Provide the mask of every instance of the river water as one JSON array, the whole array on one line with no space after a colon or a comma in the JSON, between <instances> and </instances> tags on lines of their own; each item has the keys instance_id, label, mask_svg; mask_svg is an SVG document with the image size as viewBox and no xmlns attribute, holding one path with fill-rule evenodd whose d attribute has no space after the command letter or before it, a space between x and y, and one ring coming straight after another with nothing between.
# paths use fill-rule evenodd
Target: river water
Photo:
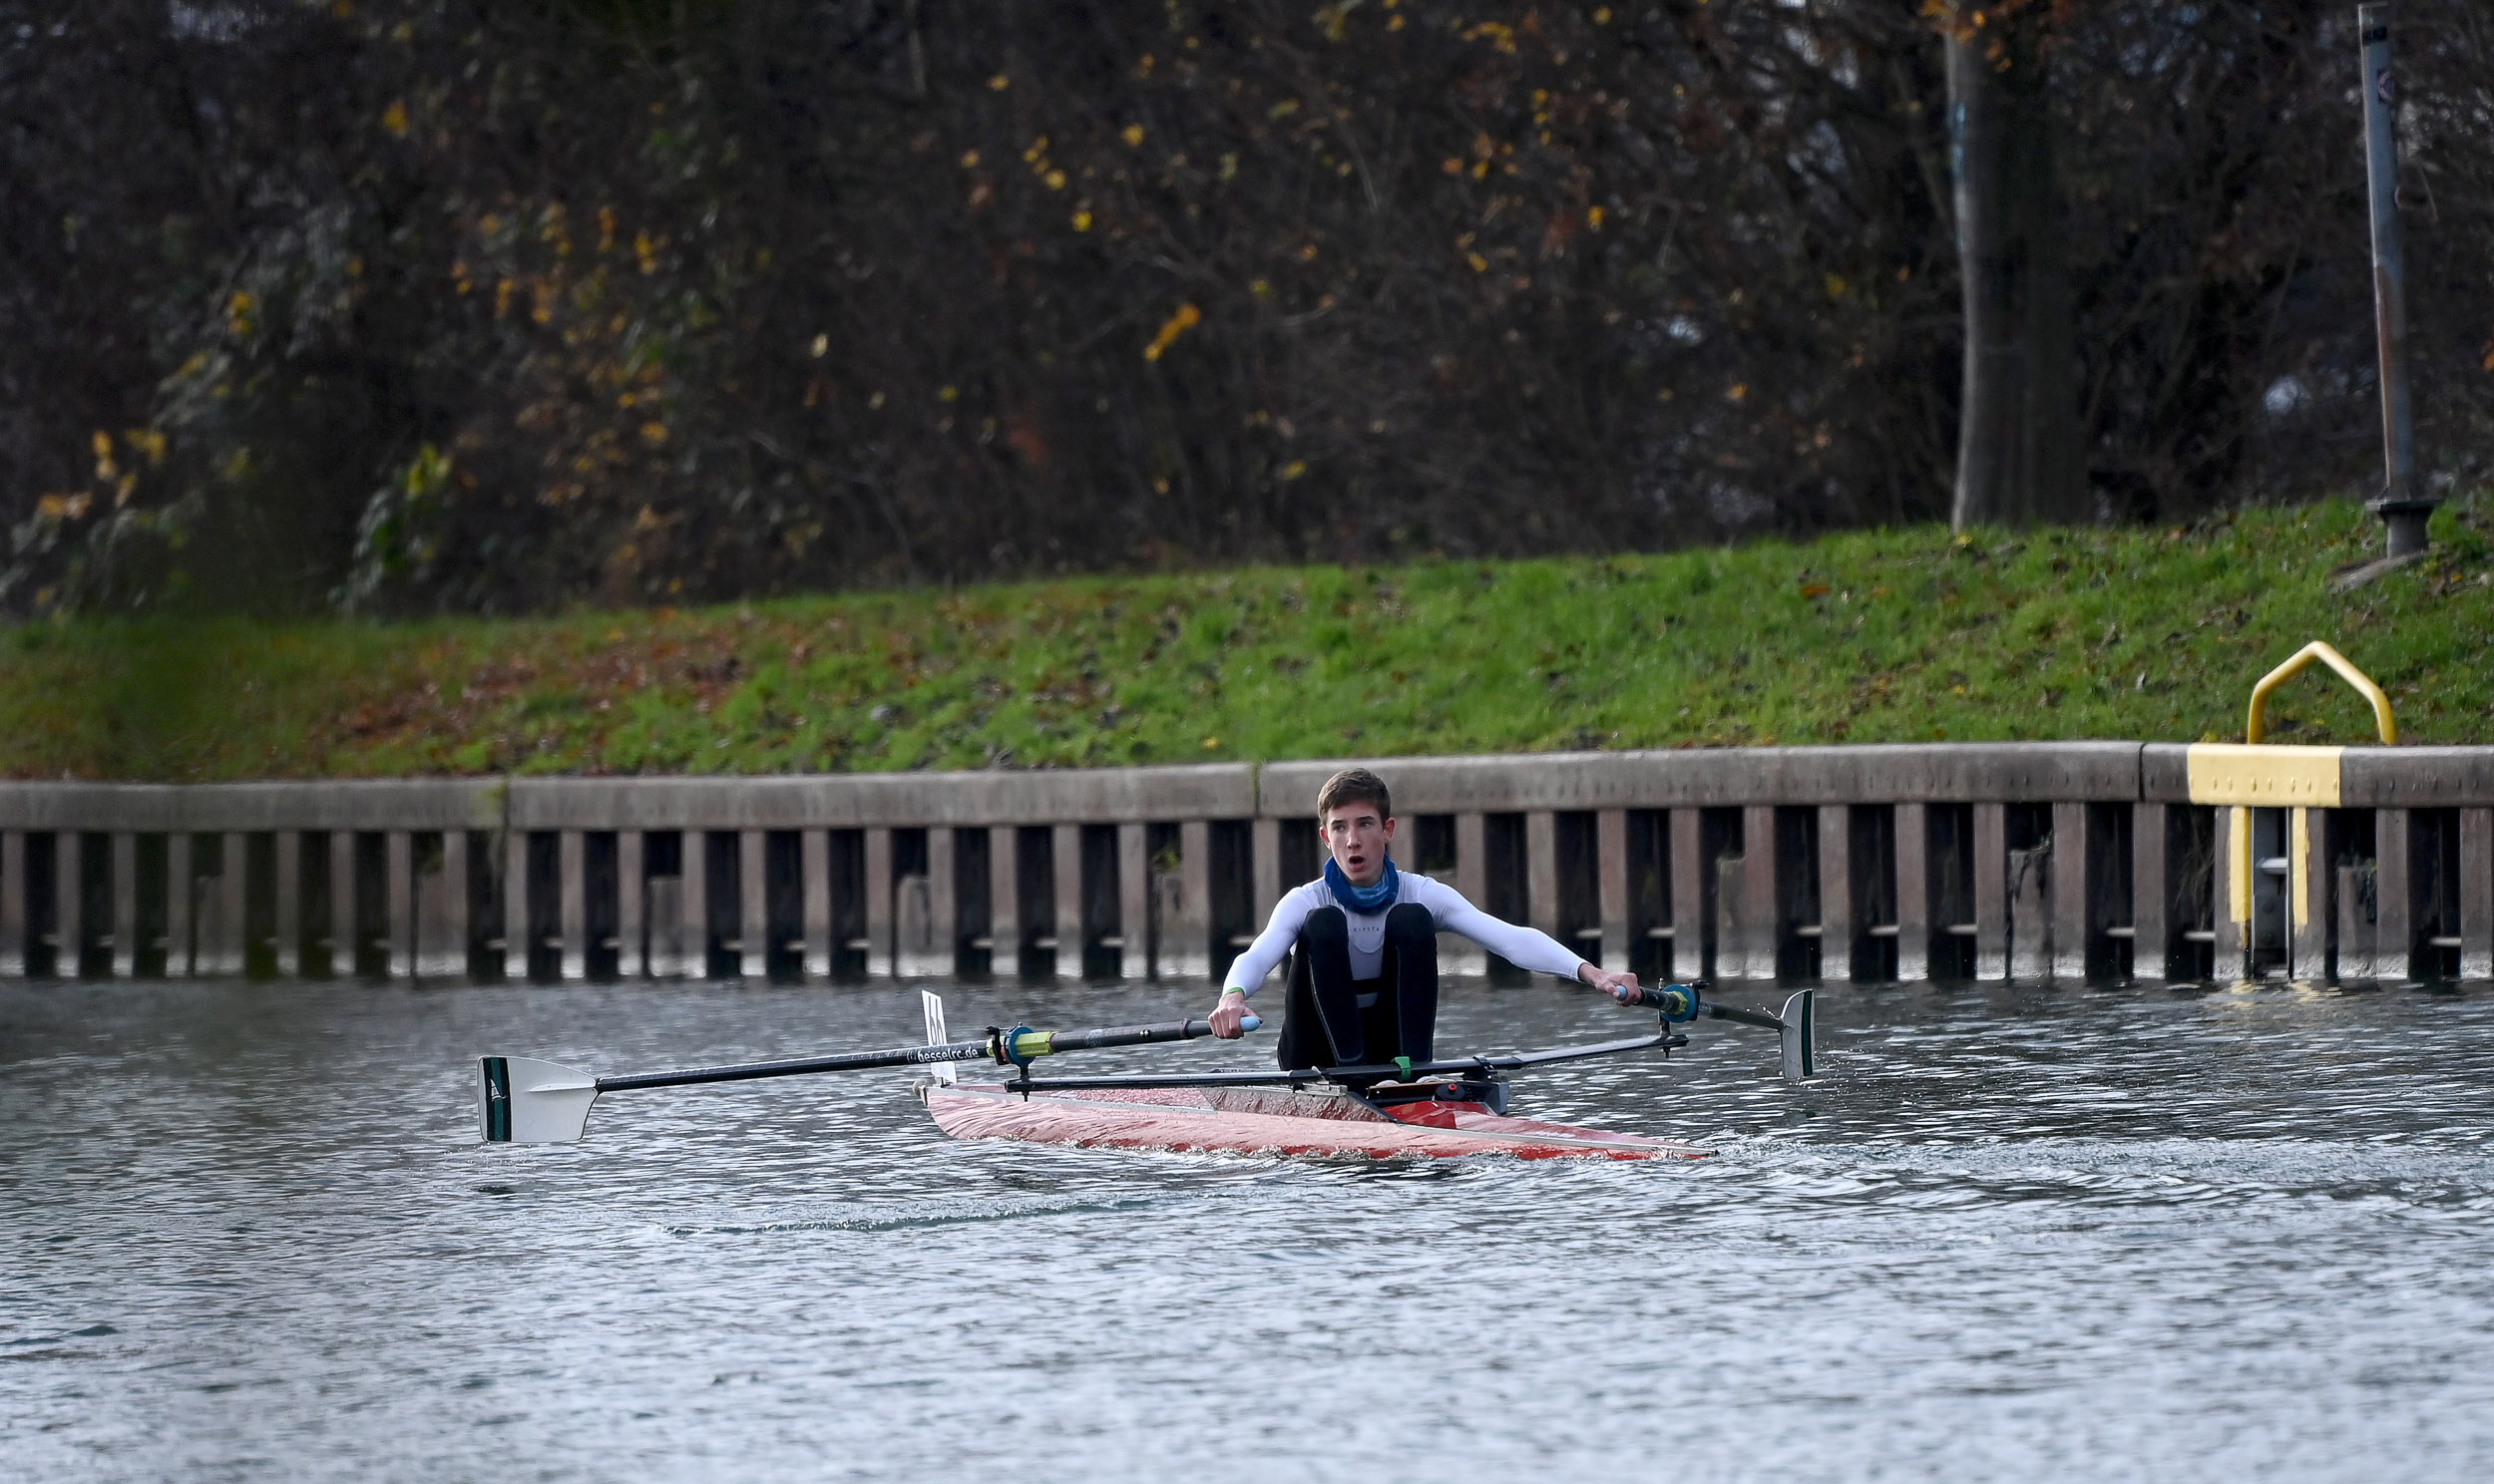
<instances>
[{"instance_id":1,"label":"river water","mask_svg":"<svg viewBox=\"0 0 2494 1484\"><path fill-rule=\"evenodd\" d=\"M915 1041L918 986L422 988L311 984L16 985L0 988L0 1467L8 1479L914 1479L1003 1472L1038 1479L2061 1479L2468 1480L2494 1475L2494 993L2294 988L1841 987L1820 997L1824 1079L1796 1089L1775 1078L1772 1035L1708 1021L1683 1054L1560 1065L1521 1083L1516 1112L1710 1141L1706 1162L1356 1165L951 1143L936 1133L896 1072L611 1095L580 1146L482 1149L475 1140L471 1058L495 1049L621 1072ZM1440 1046L1510 1049L1634 1034L1641 1017L1543 980L1527 990L1451 985ZM1080 1026L1168 1018L1200 999L1151 987L946 986L953 1022ZM1086 1067L1259 1062L1254 1042L1092 1054Z\"/></svg>"}]
</instances>

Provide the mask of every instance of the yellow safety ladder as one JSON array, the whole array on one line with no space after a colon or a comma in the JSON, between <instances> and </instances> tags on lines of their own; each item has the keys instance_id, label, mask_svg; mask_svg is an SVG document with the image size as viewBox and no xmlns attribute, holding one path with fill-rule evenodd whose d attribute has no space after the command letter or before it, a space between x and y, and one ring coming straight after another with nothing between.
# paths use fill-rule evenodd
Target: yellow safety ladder
<instances>
[{"instance_id":1,"label":"yellow safety ladder","mask_svg":"<svg viewBox=\"0 0 2494 1484\"><path fill-rule=\"evenodd\" d=\"M2317 661L2326 664L2372 705L2381 744L2395 744L2397 733L2389 699L2379 685L2327 642L2314 640L2264 676L2252 690L2244 744L2199 743L2188 748L2188 784L2191 803L2225 808L2223 824L2224 907L2241 950L2240 967L2249 974L2319 967L2319 946L2325 934L2311 930L2328 906L2327 883L2313 870L2312 811L2341 807L2343 747L2264 744L2266 703L2275 688Z\"/></svg>"}]
</instances>

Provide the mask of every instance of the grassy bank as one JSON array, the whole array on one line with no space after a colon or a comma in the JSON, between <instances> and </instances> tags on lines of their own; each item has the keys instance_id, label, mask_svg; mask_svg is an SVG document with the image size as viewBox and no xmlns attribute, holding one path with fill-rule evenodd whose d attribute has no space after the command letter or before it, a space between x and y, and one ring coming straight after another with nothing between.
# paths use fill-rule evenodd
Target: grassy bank
<instances>
[{"instance_id":1,"label":"grassy bank","mask_svg":"<svg viewBox=\"0 0 2494 1484\"><path fill-rule=\"evenodd\" d=\"M2083 531L1969 538L1922 528L1654 556L1264 569L792 599L709 609L418 623L76 620L0 629L0 772L9 776L186 780L522 772L745 772L1041 766L1725 744L2104 737L2192 740L2240 737L2251 682L2310 637L2329 638L2391 689L2406 741L2494 741L2494 510L2482 501L2437 517L2435 560L2335 596L2325 579L2377 543L2376 527L2351 504L2251 512L2188 531ZM2273 740L2368 740L2369 713L2317 670L2273 706Z\"/></svg>"}]
</instances>

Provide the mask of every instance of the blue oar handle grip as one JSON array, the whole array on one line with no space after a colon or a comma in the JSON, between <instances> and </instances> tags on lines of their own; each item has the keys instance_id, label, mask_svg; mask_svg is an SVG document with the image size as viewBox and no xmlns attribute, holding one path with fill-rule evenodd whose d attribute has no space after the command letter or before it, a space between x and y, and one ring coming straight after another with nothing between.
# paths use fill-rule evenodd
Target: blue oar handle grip
<instances>
[{"instance_id":1,"label":"blue oar handle grip","mask_svg":"<svg viewBox=\"0 0 2494 1484\"><path fill-rule=\"evenodd\" d=\"M1252 1032L1258 1029L1262 1023L1260 1017L1251 1013L1244 1017L1241 1023L1241 1029L1245 1032Z\"/></svg>"}]
</instances>

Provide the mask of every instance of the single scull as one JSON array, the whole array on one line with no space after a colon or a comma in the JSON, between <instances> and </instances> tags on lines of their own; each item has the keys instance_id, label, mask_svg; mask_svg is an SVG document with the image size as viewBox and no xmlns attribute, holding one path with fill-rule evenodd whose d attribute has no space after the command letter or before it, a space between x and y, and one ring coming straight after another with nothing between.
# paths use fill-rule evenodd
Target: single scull
<instances>
[{"instance_id":1,"label":"single scull","mask_svg":"<svg viewBox=\"0 0 2494 1484\"><path fill-rule=\"evenodd\" d=\"M1791 994L1779 1014L1704 1001L1701 983L1641 989L1633 1002L1660 1009L1663 1025L1654 1035L1557 1049L1437 1061L1271 1071L1235 1070L1034 1078L1033 1061L1059 1052L1194 1039L1211 1033L1205 1020L1067 1033L992 1028L980 1040L950 1041L940 997L922 991L927 1045L801 1059L606 1077L556 1063L506 1055L480 1059L479 1118L487 1143L568 1143L583 1138L590 1109L603 1092L894 1067L925 1067L932 1075L917 1090L934 1121L947 1136L1085 1147L1355 1158L1445 1158L1496 1153L1519 1158L1700 1158L1711 1152L1702 1145L1508 1116L1509 1074L1552 1063L1687 1045L1671 1027L1703 1015L1776 1029L1782 1041L1782 1070L1795 1081L1815 1074L1813 993ZM1006 1081L960 1082L956 1063L984 1059L1014 1069Z\"/></svg>"},{"instance_id":2,"label":"single scull","mask_svg":"<svg viewBox=\"0 0 2494 1484\"><path fill-rule=\"evenodd\" d=\"M949 1136L1076 1146L1197 1152L1238 1152L1300 1157L1445 1158L1497 1153L1519 1158L1703 1158L1710 1149L1677 1141L1507 1116L1508 1073L1536 1065L1687 1044L1685 1036L1666 1031L1650 1036L1549 1051L1422 1064L1403 1063L1283 1072L1248 1071L1035 1079L1027 1072L1004 1082L962 1083L948 1063L917 1089L934 1122ZM1779 1016L1702 1004L1694 987L1671 986L1642 993L1673 1021L1704 1012L1773 1026L1785 1035L1787 1070L1798 1079L1816 1070L1811 990L1794 993ZM944 1010L939 996L921 991L929 1042L945 1042Z\"/></svg>"}]
</instances>

